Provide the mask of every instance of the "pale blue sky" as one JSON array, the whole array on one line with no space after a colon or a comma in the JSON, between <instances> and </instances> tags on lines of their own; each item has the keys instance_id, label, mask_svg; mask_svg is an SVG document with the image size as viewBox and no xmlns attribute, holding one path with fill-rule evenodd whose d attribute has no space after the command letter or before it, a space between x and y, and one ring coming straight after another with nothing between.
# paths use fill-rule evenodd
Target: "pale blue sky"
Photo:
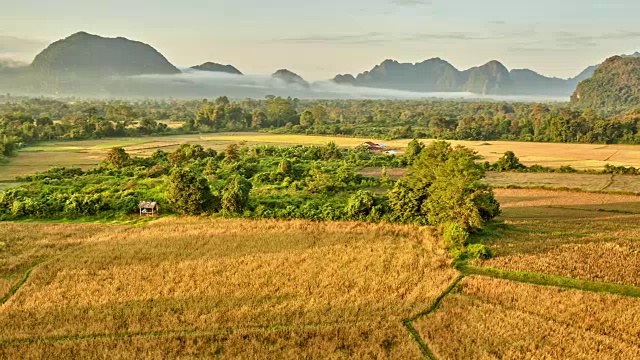
<instances>
[{"instance_id":1,"label":"pale blue sky","mask_svg":"<svg viewBox=\"0 0 640 360\"><path fill-rule=\"evenodd\" d=\"M288 68L311 80L331 78L338 73L359 73L388 58L406 62L414 62L440 56L462 70L497 58L509 68L530 68L546 75L569 77L611 55L640 51L640 2L628 0L539 0L535 1L497 0L476 1L462 0L335 0L313 1L273 0L232 0L135 1L115 0L94 2L85 0L0 0L0 57L10 57L28 61L47 43L82 30L104 36L121 36L150 43L177 66L189 66L208 61L231 63L247 73L270 73L280 68Z\"/></svg>"}]
</instances>

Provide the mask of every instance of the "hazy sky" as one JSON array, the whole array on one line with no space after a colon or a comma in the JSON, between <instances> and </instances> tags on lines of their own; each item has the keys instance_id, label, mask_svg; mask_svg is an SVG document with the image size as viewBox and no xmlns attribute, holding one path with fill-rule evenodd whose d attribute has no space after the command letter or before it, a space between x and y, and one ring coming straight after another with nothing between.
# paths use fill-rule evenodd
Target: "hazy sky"
<instances>
[{"instance_id":1,"label":"hazy sky","mask_svg":"<svg viewBox=\"0 0 640 360\"><path fill-rule=\"evenodd\" d=\"M184 67L210 61L233 64L245 73L271 73L280 68L287 68L311 80L328 79L339 73L356 73L367 70L389 57L403 62L416 62L440 56L462 70L497 58L509 68L530 68L546 75L565 77L574 76L587 66L600 62L610 55L640 51L640 1L634 0L484 0L325 0L319 1L289 0L201 0L163 1L109 0L96 2L85 0L0 0L0 57L29 61L50 42L80 31L111 37L121 36L149 43L165 55L175 66Z\"/></svg>"}]
</instances>

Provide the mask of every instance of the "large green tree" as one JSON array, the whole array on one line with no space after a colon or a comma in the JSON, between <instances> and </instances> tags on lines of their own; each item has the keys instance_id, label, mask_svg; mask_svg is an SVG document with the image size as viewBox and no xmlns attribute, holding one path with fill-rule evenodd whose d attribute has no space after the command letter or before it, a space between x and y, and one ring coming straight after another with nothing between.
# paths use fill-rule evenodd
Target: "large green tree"
<instances>
[{"instance_id":1,"label":"large green tree","mask_svg":"<svg viewBox=\"0 0 640 360\"><path fill-rule=\"evenodd\" d=\"M223 210L234 213L240 213L247 207L249 199L249 193L252 187L251 182L239 175L232 175L227 181L222 191L221 205Z\"/></svg>"},{"instance_id":2,"label":"large green tree","mask_svg":"<svg viewBox=\"0 0 640 360\"><path fill-rule=\"evenodd\" d=\"M448 142L440 141L431 144L423 149L408 173L396 183L388 195L392 218L397 221L424 224L438 225L449 222L459 223L465 229L480 228L484 222L496 217L499 213L499 204L495 199L491 189L479 182L484 176L484 170L474 161L479 158L472 150L462 147L453 148Z\"/></svg>"},{"instance_id":3,"label":"large green tree","mask_svg":"<svg viewBox=\"0 0 640 360\"><path fill-rule=\"evenodd\" d=\"M186 168L176 168L170 173L169 182L168 199L176 210L181 214L192 215L198 215L209 211L216 210L217 204L216 198L212 194L206 179L197 175L193 170Z\"/></svg>"}]
</instances>

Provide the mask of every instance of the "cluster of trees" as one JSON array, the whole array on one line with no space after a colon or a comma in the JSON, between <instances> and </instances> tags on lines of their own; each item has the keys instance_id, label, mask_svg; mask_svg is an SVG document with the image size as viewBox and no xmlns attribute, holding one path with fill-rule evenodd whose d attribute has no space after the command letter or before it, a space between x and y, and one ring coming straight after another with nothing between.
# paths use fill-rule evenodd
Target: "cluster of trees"
<instances>
[{"instance_id":1,"label":"cluster of trees","mask_svg":"<svg viewBox=\"0 0 640 360\"><path fill-rule=\"evenodd\" d=\"M435 225L447 229L452 226L460 233L468 234L481 228L483 224L499 214L499 207L490 188L478 182L484 175L482 164L477 163L477 154L463 147L454 148L446 142L436 142L428 146L417 143L415 152L403 157L374 153L361 149L342 149L331 143L326 146L301 146L281 147L264 145L251 147L231 145L221 152L185 143L172 153L159 150L147 158L130 157L123 148L113 148L99 166L89 170L58 168L19 179L27 184L0 192L0 219L39 218L73 218L89 216L114 217L135 213L139 200L153 200L163 204L163 212L193 215L216 214L260 218L383 221ZM379 167L396 168L406 166L413 163L407 175L395 183L389 179L364 176L357 171L362 168ZM452 242L448 245L461 257L468 245L466 240Z\"/></svg>"},{"instance_id":2,"label":"cluster of trees","mask_svg":"<svg viewBox=\"0 0 640 360\"><path fill-rule=\"evenodd\" d=\"M452 101L334 100L302 100L269 96L263 100L250 99L232 102L226 96L212 100L148 100L142 101L70 100L66 101L45 99L7 98L0 102L0 151L5 157L21 146L43 140L92 138L215 131L268 131L288 133L338 135L383 138L427 138L477 140L511 140L553 142L607 143L640 144L640 109L627 110L579 108L566 104L540 104ZM178 127L168 128L167 123L175 123Z\"/></svg>"}]
</instances>

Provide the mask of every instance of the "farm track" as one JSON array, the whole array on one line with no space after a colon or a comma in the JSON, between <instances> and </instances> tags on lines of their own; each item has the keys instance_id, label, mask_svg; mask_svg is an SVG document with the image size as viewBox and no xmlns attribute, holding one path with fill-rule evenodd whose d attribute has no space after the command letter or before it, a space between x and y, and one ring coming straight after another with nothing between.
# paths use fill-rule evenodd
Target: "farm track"
<instances>
[{"instance_id":1,"label":"farm track","mask_svg":"<svg viewBox=\"0 0 640 360\"><path fill-rule=\"evenodd\" d=\"M425 341L415 329L412 324L416 321L438 310L442 302L466 276L481 276L541 286L549 286L582 291L609 294L629 297L640 298L640 287L629 285L622 285L610 283L589 281L538 273L522 272L475 266L465 265L455 267L462 273L437 299L431 307L409 319L403 321L405 326L414 338L425 357L431 360L438 360Z\"/></svg>"},{"instance_id":2,"label":"farm track","mask_svg":"<svg viewBox=\"0 0 640 360\"><path fill-rule=\"evenodd\" d=\"M615 175L613 174L611 174L611 176L607 184L601 189L598 191L604 191L606 190L614 184L615 180Z\"/></svg>"},{"instance_id":3,"label":"farm track","mask_svg":"<svg viewBox=\"0 0 640 360\"><path fill-rule=\"evenodd\" d=\"M31 275L33 271L37 270L40 266L53 261L67 254L80 249L86 245L80 245L67 250L59 254L49 258L42 259L38 261L30 268L26 270L23 276L0 300L0 306L4 305L5 303L9 301L11 297L17 293L28 280Z\"/></svg>"},{"instance_id":4,"label":"farm track","mask_svg":"<svg viewBox=\"0 0 640 360\"><path fill-rule=\"evenodd\" d=\"M14 285L11 288L0 300L0 306L4 305L7 302L21 289L30 277L33 271L37 270L41 266L56 260L71 253L79 250L85 247L90 245L90 243L84 243L70 248L54 256L47 258L38 260L31 268L27 269L20 280ZM126 230L118 230L115 232L121 232Z\"/></svg>"}]
</instances>

